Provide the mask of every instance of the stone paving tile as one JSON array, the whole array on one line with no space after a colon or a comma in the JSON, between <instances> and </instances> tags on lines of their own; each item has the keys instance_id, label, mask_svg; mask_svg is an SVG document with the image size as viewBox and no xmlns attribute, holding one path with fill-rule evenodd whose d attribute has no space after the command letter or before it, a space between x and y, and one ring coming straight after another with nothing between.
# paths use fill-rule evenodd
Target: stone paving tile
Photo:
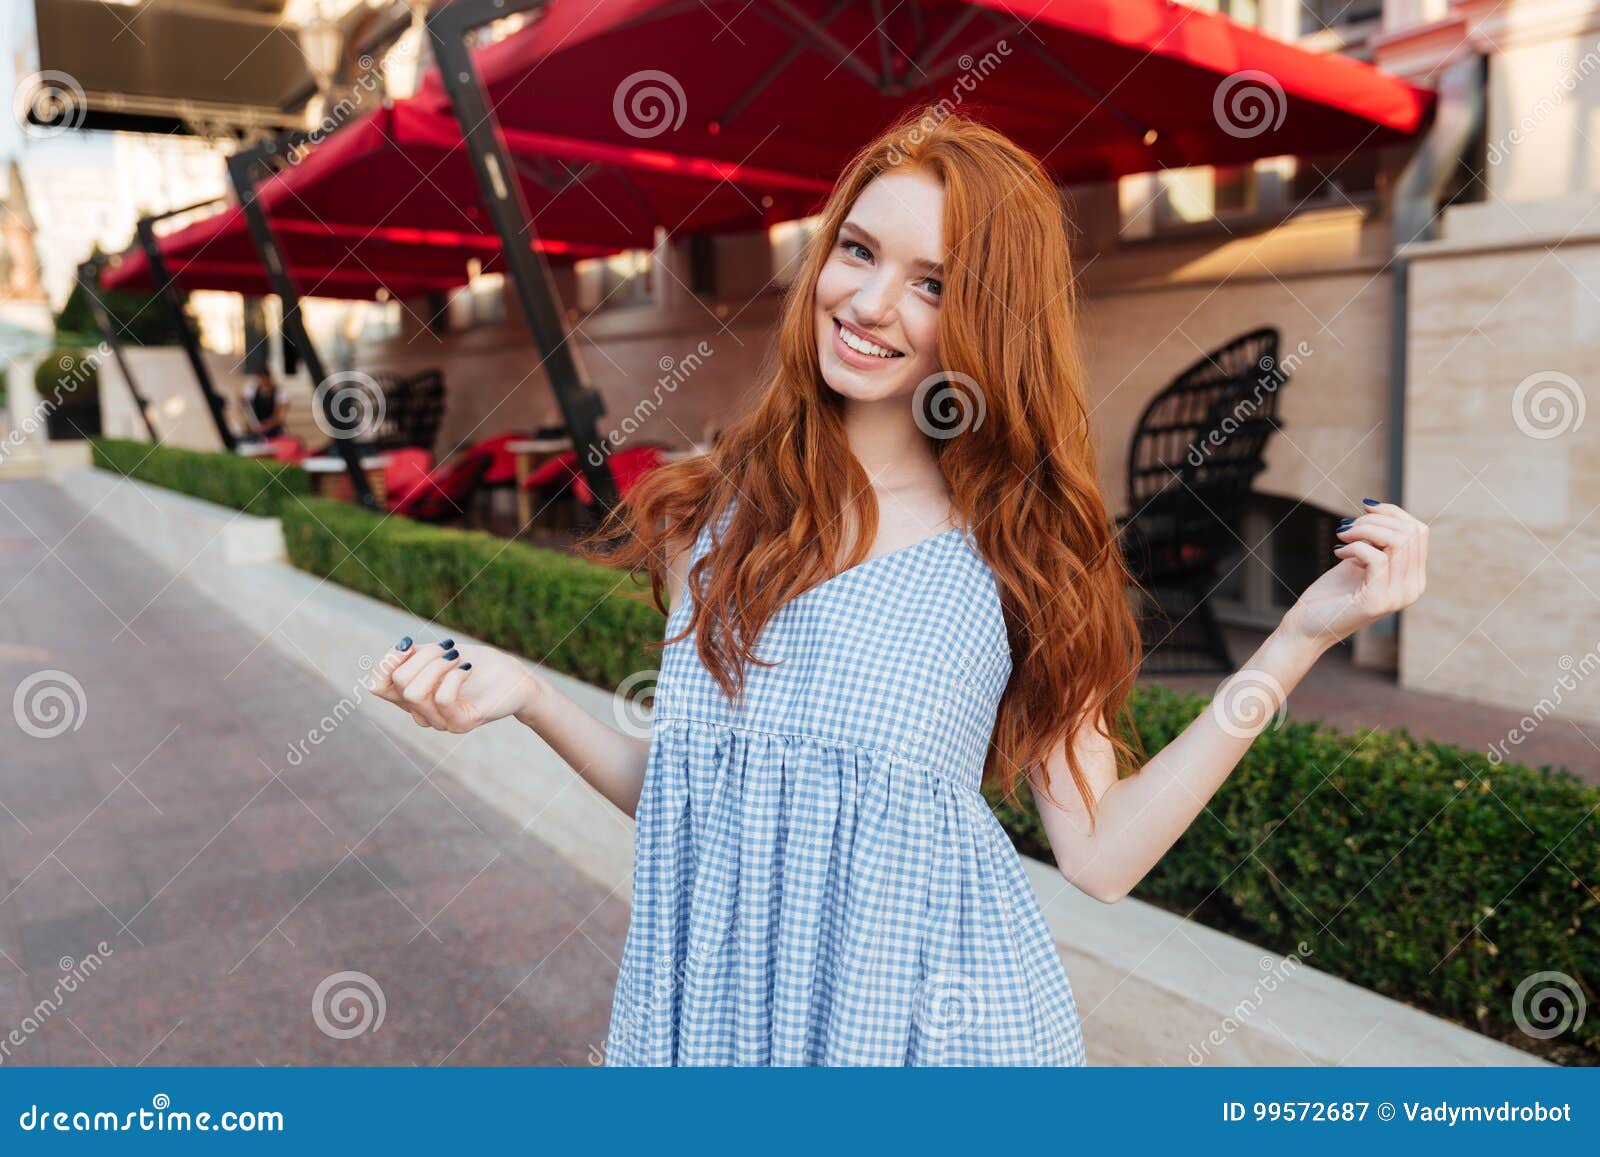
<instances>
[{"instance_id":1,"label":"stone paving tile","mask_svg":"<svg viewBox=\"0 0 1600 1157\"><path fill-rule=\"evenodd\" d=\"M0 481L0 699L43 671L62 672L69 726L50 739L28 734L50 721L0 712L0 1034L28 1022L26 1040L0 1064L591 1064L604 1036L627 919L626 905L359 714L341 720L315 745L304 742L351 690L324 682L251 634L227 612L128 548L43 481ZM347 1036L335 1011L359 1008L352 1000L313 1012L318 985L343 972L364 974L384 998L383 1025ZM57 987L105 941L104 960L68 993Z\"/></svg>"}]
</instances>

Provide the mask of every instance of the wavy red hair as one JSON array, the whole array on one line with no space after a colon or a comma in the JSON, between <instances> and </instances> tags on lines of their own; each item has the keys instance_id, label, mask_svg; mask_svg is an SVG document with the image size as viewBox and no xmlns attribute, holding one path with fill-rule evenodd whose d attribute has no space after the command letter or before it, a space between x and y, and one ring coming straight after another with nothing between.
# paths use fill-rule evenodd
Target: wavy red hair
<instances>
[{"instance_id":1,"label":"wavy red hair","mask_svg":"<svg viewBox=\"0 0 1600 1157\"><path fill-rule=\"evenodd\" d=\"M1120 727L1141 659L1138 625L1128 599L1130 581L1098 483L1089 426L1067 217L1060 194L1036 158L999 133L965 114L942 117L931 107L907 115L858 152L831 192L781 313L774 370L751 410L726 428L712 452L663 467L646 477L579 548L586 557L649 575L654 606L665 615L666 564L737 496L740 500L720 545L689 573L693 613L677 642L697 630L700 660L734 703L742 695L744 664L757 661L751 644L780 605L864 559L877 535L877 509L867 475L849 449L842 420L844 400L822 380L816 343L815 286L844 218L863 189L879 174L899 166L917 166L940 180L944 191L945 272L940 310L940 358L956 392L927 394L926 430L944 432L942 407L983 405L983 417L954 436L929 437L956 507L997 578L1012 654L1012 673L1001 702L983 777L1015 802L1020 779L1088 721L1112 742L1121 771L1137 765ZM1067 766L1091 819L1097 810L1072 742L1066 744ZM842 526L863 528L847 556Z\"/></svg>"}]
</instances>

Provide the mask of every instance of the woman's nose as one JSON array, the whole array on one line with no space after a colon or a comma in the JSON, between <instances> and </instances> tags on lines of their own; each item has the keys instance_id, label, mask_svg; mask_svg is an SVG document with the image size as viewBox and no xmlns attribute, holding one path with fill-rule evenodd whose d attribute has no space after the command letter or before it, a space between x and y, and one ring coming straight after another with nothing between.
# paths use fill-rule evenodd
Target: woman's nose
<instances>
[{"instance_id":1,"label":"woman's nose","mask_svg":"<svg viewBox=\"0 0 1600 1157\"><path fill-rule=\"evenodd\" d=\"M885 279L872 279L861 286L854 295L852 303L855 312L863 325L877 325L891 313L894 307L894 291Z\"/></svg>"}]
</instances>

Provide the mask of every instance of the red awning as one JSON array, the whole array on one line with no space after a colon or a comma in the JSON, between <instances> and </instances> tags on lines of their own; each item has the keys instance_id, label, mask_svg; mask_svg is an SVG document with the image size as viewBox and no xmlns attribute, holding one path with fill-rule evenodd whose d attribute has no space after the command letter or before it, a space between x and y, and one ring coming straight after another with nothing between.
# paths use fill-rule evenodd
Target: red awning
<instances>
[{"instance_id":1,"label":"red awning","mask_svg":"<svg viewBox=\"0 0 1600 1157\"><path fill-rule=\"evenodd\" d=\"M1405 140L1426 125L1433 95L1349 57L1312 53L1245 28L1222 16L1162 0L934 0L892 7L879 25L869 5L803 0L777 5L761 0L554 0L539 20L479 53L480 68L503 126L530 131L556 131L616 146L646 145L694 157L836 178L860 145L909 107L930 101L971 110L1041 158L1059 182L1079 182L1192 164L1232 164L1267 156L1342 151ZM435 73L417 97L437 110L449 107Z\"/></svg>"},{"instance_id":2,"label":"red awning","mask_svg":"<svg viewBox=\"0 0 1600 1157\"><path fill-rule=\"evenodd\" d=\"M476 258L485 273L499 268L499 249L454 119L403 101L377 110L308 146L299 158L262 183L257 194L285 249L299 289L304 296L371 297L381 288L400 297L465 283L468 260ZM652 149L614 147L555 134L511 131L507 135L538 236L538 246L552 264L653 246L656 225L695 232L752 229L803 214L828 191L827 181L725 164L711 165ZM271 293L240 211L234 207L162 238L168 269L183 289L224 289L253 294ZM152 285L144 255L136 250L105 272L101 283L112 288Z\"/></svg>"}]
</instances>

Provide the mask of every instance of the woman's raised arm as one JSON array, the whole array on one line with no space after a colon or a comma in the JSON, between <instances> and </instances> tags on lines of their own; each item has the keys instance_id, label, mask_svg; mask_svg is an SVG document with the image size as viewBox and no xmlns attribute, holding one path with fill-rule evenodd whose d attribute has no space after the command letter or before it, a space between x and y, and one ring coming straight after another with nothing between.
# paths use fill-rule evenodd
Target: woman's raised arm
<instances>
[{"instance_id":1,"label":"woman's raised arm","mask_svg":"<svg viewBox=\"0 0 1600 1157\"><path fill-rule=\"evenodd\" d=\"M1040 789L1041 770L1033 773L1036 803L1061 874L1087 894L1108 903L1124 897L1188 828L1300 680L1327 649L1359 628L1414 603L1424 590L1428 526L1393 503L1369 503L1365 512L1339 533L1341 562L1311 585L1244 665L1220 685L1209 708L1137 772L1118 781L1111 742L1087 725L1076 739L1078 757L1098 802L1097 824L1091 836L1086 810L1067 769L1064 743L1041 769L1059 806L1051 803Z\"/></svg>"}]
</instances>

